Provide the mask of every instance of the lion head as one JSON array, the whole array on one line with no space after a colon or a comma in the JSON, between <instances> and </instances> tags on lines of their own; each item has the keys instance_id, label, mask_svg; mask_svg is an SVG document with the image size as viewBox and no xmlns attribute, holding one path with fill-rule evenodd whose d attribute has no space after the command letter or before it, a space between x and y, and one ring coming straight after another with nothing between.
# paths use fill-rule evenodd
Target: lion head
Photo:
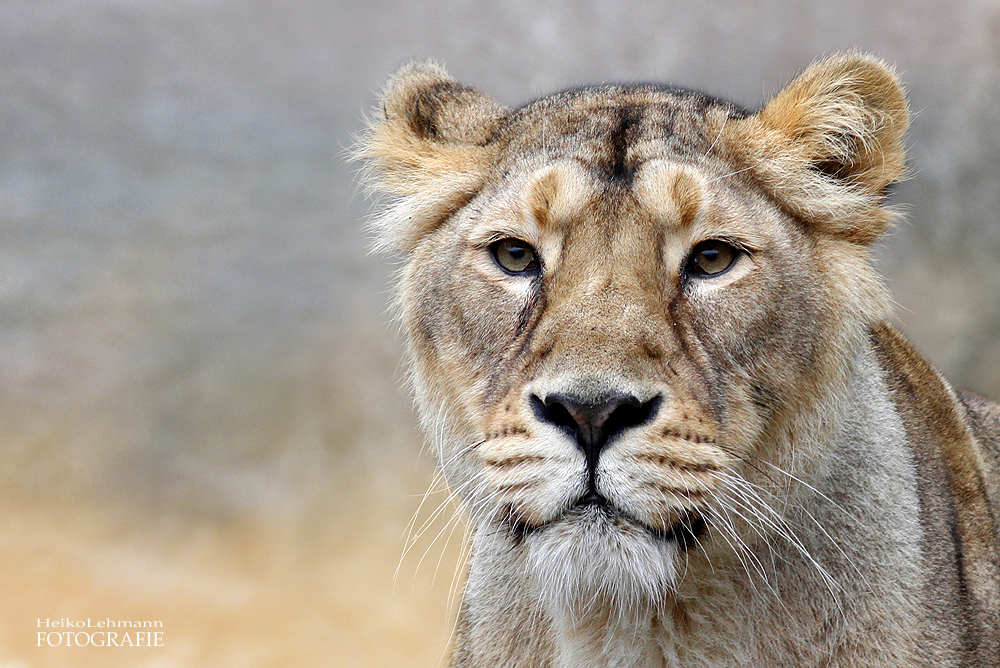
<instances>
[{"instance_id":1,"label":"lion head","mask_svg":"<svg viewBox=\"0 0 1000 668\"><path fill-rule=\"evenodd\" d=\"M648 84L571 89L510 110L430 63L408 65L393 78L361 147L370 185L388 195L373 221L377 245L404 256L397 292L419 414L452 490L464 500L475 532L519 553L535 592L553 605L572 606L602 600L649 601L673 594L699 559L711 562L779 528L780 519L760 510L766 495L794 495L821 459L812 455L840 407L857 349L871 324L887 316L887 299L870 262L869 246L890 224L884 191L903 171L902 137L909 121L904 95L891 69L872 57L846 53L814 64L756 113L698 93Z\"/></svg>"}]
</instances>

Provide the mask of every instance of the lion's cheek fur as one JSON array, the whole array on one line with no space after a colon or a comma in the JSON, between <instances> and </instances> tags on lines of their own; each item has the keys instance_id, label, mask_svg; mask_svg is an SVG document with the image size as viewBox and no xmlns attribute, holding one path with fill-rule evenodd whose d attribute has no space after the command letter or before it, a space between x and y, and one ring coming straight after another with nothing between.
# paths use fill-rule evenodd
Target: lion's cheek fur
<instances>
[{"instance_id":1,"label":"lion's cheek fur","mask_svg":"<svg viewBox=\"0 0 1000 668\"><path fill-rule=\"evenodd\" d=\"M478 474L479 462L469 446L484 437L483 401L500 360L507 355L516 336L524 299L494 282L468 278L467 261L456 243L448 238L447 227L421 243L403 269L398 288L397 302L411 364L409 371L424 429L435 436L432 442L442 463L449 462L464 472L447 476L452 484L459 485Z\"/></svg>"}]
</instances>

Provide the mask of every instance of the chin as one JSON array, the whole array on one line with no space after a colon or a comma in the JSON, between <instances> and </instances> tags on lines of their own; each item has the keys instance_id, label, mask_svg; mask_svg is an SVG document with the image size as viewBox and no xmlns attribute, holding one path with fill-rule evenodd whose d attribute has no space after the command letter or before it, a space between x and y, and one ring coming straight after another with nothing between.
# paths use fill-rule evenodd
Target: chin
<instances>
[{"instance_id":1,"label":"chin","mask_svg":"<svg viewBox=\"0 0 1000 668\"><path fill-rule=\"evenodd\" d=\"M661 606L675 591L684 550L696 537L700 521L685 523L683 527L667 532L652 530L607 505L585 505L572 508L557 519L533 530L525 538L530 574L540 598L550 610L585 612L589 608L611 606L621 609L644 609Z\"/></svg>"}]
</instances>

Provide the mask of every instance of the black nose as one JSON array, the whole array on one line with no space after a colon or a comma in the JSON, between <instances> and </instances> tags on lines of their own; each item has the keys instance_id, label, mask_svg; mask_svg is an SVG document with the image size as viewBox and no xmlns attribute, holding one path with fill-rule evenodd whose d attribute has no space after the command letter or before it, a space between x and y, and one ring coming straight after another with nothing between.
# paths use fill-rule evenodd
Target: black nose
<instances>
[{"instance_id":1,"label":"black nose","mask_svg":"<svg viewBox=\"0 0 1000 668\"><path fill-rule=\"evenodd\" d=\"M539 420L558 426L574 437L587 458L588 467L593 471L602 450L617 435L625 430L648 422L658 410L662 398L658 396L644 402L630 394L615 394L605 395L597 399L579 397L569 394L548 394L543 400L533 394L531 399L535 413Z\"/></svg>"}]
</instances>

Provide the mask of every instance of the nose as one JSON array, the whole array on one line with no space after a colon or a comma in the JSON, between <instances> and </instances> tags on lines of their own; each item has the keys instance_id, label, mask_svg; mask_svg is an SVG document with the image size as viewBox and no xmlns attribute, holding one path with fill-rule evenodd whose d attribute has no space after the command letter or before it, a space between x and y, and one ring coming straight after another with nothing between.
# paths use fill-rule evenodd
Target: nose
<instances>
[{"instance_id":1,"label":"nose","mask_svg":"<svg viewBox=\"0 0 1000 668\"><path fill-rule=\"evenodd\" d=\"M663 401L659 395L644 402L631 394L619 393L608 394L597 398L587 398L571 394L555 393L546 395L544 399L532 394L531 399L535 414L539 420L561 428L574 438L587 459L588 468L593 472L602 451L611 440L622 432L650 421Z\"/></svg>"}]
</instances>

